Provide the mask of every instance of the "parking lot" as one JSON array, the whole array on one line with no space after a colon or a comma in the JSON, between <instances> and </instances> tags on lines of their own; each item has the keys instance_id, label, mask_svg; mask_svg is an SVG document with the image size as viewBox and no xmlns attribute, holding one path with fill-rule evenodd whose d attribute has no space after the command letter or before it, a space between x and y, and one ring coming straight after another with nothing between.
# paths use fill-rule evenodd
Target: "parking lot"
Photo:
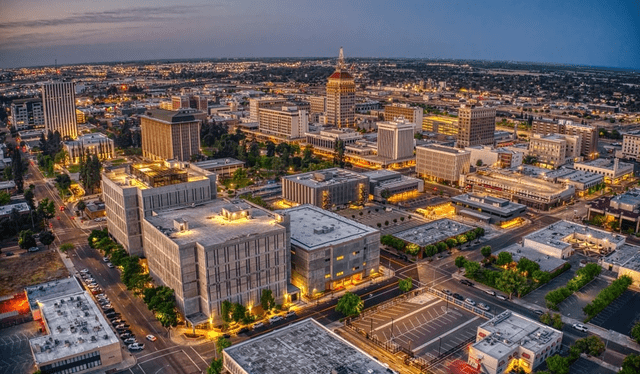
<instances>
[{"instance_id":1,"label":"parking lot","mask_svg":"<svg viewBox=\"0 0 640 374\"><path fill-rule=\"evenodd\" d=\"M607 329L613 330L622 334L629 335L631 329L640 317L640 293L634 291L628 290L615 300L600 313L589 322Z\"/></svg>"},{"instance_id":2,"label":"parking lot","mask_svg":"<svg viewBox=\"0 0 640 374\"><path fill-rule=\"evenodd\" d=\"M428 360L457 346L462 342L475 336L477 326L482 323L483 319L454 305L432 295L423 294L388 308L380 310L353 323L382 341L392 341L414 352L416 356Z\"/></svg>"},{"instance_id":3,"label":"parking lot","mask_svg":"<svg viewBox=\"0 0 640 374\"><path fill-rule=\"evenodd\" d=\"M578 319L583 320L586 316L582 310L586 305L594 299L601 290L607 287L609 283L605 278L597 277L592 281L560 303L558 306L560 310L561 314Z\"/></svg>"},{"instance_id":4,"label":"parking lot","mask_svg":"<svg viewBox=\"0 0 640 374\"><path fill-rule=\"evenodd\" d=\"M581 374L585 373L594 374L615 374L615 371L610 370L597 364L597 363L593 362L581 357L575 362L570 366L569 373L572 374Z\"/></svg>"},{"instance_id":5,"label":"parking lot","mask_svg":"<svg viewBox=\"0 0 640 374\"><path fill-rule=\"evenodd\" d=\"M29 344L29 339L43 335L40 331L40 323L33 321L28 323L18 325L0 330L0 374L19 374L30 373L34 371L34 363L33 358Z\"/></svg>"}]
</instances>

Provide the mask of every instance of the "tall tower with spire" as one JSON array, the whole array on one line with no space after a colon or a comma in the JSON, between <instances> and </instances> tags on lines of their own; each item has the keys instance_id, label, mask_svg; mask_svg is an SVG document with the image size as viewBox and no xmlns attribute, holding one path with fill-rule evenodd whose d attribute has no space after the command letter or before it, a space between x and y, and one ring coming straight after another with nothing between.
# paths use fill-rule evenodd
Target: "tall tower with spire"
<instances>
[{"instance_id":1,"label":"tall tower with spire","mask_svg":"<svg viewBox=\"0 0 640 374\"><path fill-rule=\"evenodd\" d=\"M346 71L344 60L343 48L340 47L339 57L335 72L329 77L326 89L327 107L327 124L332 126L343 127L355 127L355 84L354 79L349 72Z\"/></svg>"}]
</instances>

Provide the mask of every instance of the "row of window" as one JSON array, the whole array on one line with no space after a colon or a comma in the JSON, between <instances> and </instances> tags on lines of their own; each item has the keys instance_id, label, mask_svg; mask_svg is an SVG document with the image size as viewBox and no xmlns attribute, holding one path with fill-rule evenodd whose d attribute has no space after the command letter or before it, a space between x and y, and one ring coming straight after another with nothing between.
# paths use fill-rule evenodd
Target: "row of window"
<instances>
[{"instance_id":1,"label":"row of window","mask_svg":"<svg viewBox=\"0 0 640 374\"><path fill-rule=\"evenodd\" d=\"M43 374L69 374L79 372L96 367L100 366L102 365L99 350L56 362L49 365L43 365L40 369Z\"/></svg>"}]
</instances>

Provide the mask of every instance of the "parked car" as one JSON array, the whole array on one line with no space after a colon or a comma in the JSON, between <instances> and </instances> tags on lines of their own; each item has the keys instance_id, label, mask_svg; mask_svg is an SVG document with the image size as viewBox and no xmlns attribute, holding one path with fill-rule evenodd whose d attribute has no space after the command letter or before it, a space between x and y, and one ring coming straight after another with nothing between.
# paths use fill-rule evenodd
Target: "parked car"
<instances>
[{"instance_id":1,"label":"parked car","mask_svg":"<svg viewBox=\"0 0 640 374\"><path fill-rule=\"evenodd\" d=\"M107 257L103 257L103 261L106 263L110 261L111 260Z\"/></svg>"},{"instance_id":2,"label":"parked car","mask_svg":"<svg viewBox=\"0 0 640 374\"><path fill-rule=\"evenodd\" d=\"M128 345L129 344L131 344L136 343L136 339L132 337L128 338L125 338L123 342Z\"/></svg>"},{"instance_id":3,"label":"parked car","mask_svg":"<svg viewBox=\"0 0 640 374\"><path fill-rule=\"evenodd\" d=\"M124 333L119 333L119 337L124 340L125 339L129 338L133 335L131 333L123 332Z\"/></svg>"},{"instance_id":4,"label":"parked car","mask_svg":"<svg viewBox=\"0 0 640 374\"><path fill-rule=\"evenodd\" d=\"M488 294L492 296L496 296L496 295L495 291L491 290L487 290L483 291L487 294Z\"/></svg>"},{"instance_id":5,"label":"parked car","mask_svg":"<svg viewBox=\"0 0 640 374\"><path fill-rule=\"evenodd\" d=\"M243 327L238 330L237 334L243 334L250 331L249 328L245 327Z\"/></svg>"},{"instance_id":6,"label":"parked car","mask_svg":"<svg viewBox=\"0 0 640 374\"><path fill-rule=\"evenodd\" d=\"M503 295L498 294L497 296L496 294L496 298L500 299L501 300L506 301L507 299L507 297Z\"/></svg>"},{"instance_id":7,"label":"parked car","mask_svg":"<svg viewBox=\"0 0 640 374\"><path fill-rule=\"evenodd\" d=\"M123 322L120 318L113 318L115 319L111 319L110 322L114 327Z\"/></svg>"},{"instance_id":8,"label":"parked car","mask_svg":"<svg viewBox=\"0 0 640 374\"><path fill-rule=\"evenodd\" d=\"M478 302L477 307L483 310L488 311L490 310L490 307L483 303L479 303Z\"/></svg>"},{"instance_id":9,"label":"parked car","mask_svg":"<svg viewBox=\"0 0 640 374\"><path fill-rule=\"evenodd\" d=\"M474 306L476 305L476 302L473 300L469 298L466 298L465 301L466 303L471 305Z\"/></svg>"},{"instance_id":10,"label":"parked car","mask_svg":"<svg viewBox=\"0 0 640 374\"><path fill-rule=\"evenodd\" d=\"M226 339L230 339L231 337L231 335L227 333L225 333L221 336Z\"/></svg>"},{"instance_id":11,"label":"parked car","mask_svg":"<svg viewBox=\"0 0 640 374\"><path fill-rule=\"evenodd\" d=\"M114 268L115 266L110 262L108 262L107 265L109 268Z\"/></svg>"},{"instance_id":12,"label":"parked car","mask_svg":"<svg viewBox=\"0 0 640 374\"><path fill-rule=\"evenodd\" d=\"M576 323L572 325L573 328L579 331L586 332L588 331L588 328L582 324Z\"/></svg>"},{"instance_id":13,"label":"parked car","mask_svg":"<svg viewBox=\"0 0 640 374\"><path fill-rule=\"evenodd\" d=\"M540 316L544 314L545 313L541 310L533 310L533 311L535 314Z\"/></svg>"},{"instance_id":14,"label":"parked car","mask_svg":"<svg viewBox=\"0 0 640 374\"><path fill-rule=\"evenodd\" d=\"M461 279L463 280L460 280L460 283L464 285L471 286L475 285L471 282L465 279Z\"/></svg>"},{"instance_id":15,"label":"parked car","mask_svg":"<svg viewBox=\"0 0 640 374\"><path fill-rule=\"evenodd\" d=\"M264 323L262 322L258 322L254 324L253 327L255 329L261 328L264 327Z\"/></svg>"},{"instance_id":16,"label":"parked car","mask_svg":"<svg viewBox=\"0 0 640 374\"><path fill-rule=\"evenodd\" d=\"M28 250L28 252L34 252L39 251L39 247L33 246L35 247L30 247Z\"/></svg>"},{"instance_id":17,"label":"parked car","mask_svg":"<svg viewBox=\"0 0 640 374\"><path fill-rule=\"evenodd\" d=\"M453 293L452 296L454 298L458 300L464 300L464 297L457 293Z\"/></svg>"},{"instance_id":18,"label":"parked car","mask_svg":"<svg viewBox=\"0 0 640 374\"><path fill-rule=\"evenodd\" d=\"M89 270L85 268L85 269L80 270L81 273L88 273L89 271Z\"/></svg>"},{"instance_id":19,"label":"parked car","mask_svg":"<svg viewBox=\"0 0 640 374\"><path fill-rule=\"evenodd\" d=\"M275 316L273 316L269 318L269 323L274 323L280 321L284 320L283 319L281 316L277 315Z\"/></svg>"},{"instance_id":20,"label":"parked car","mask_svg":"<svg viewBox=\"0 0 640 374\"><path fill-rule=\"evenodd\" d=\"M452 294L450 290L446 289L442 289L442 292L445 294L450 296Z\"/></svg>"},{"instance_id":21,"label":"parked car","mask_svg":"<svg viewBox=\"0 0 640 374\"><path fill-rule=\"evenodd\" d=\"M130 350L140 350L144 349L144 344L136 343L134 343L128 346L129 351Z\"/></svg>"},{"instance_id":22,"label":"parked car","mask_svg":"<svg viewBox=\"0 0 640 374\"><path fill-rule=\"evenodd\" d=\"M114 328L119 329L125 329L130 327L130 325L123 323L122 323L118 325Z\"/></svg>"},{"instance_id":23,"label":"parked car","mask_svg":"<svg viewBox=\"0 0 640 374\"><path fill-rule=\"evenodd\" d=\"M153 335L150 334L146 336L146 339L153 342L157 340L157 338Z\"/></svg>"},{"instance_id":24,"label":"parked car","mask_svg":"<svg viewBox=\"0 0 640 374\"><path fill-rule=\"evenodd\" d=\"M108 318L114 318L119 315L115 312L109 312L104 315Z\"/></svg>"},{"instance_id":25,"label":"parked car","mask_svg":"<svg viewBox=\"0 0 640 374\"><path fill-rule=\"evenodd\" d=\"M290 311L286 313L284 317L287 318L296 317L297 315L295 311Z\"/></svg>"},{"instance_id":26,"label":"parked car","mask_svg":"<svg viewBox=\"0 0 640 374\"><path fill-rule=\"evenodd\" d=\"M111 307L110 307L106 309L103 309L103 312L106 314L104 315L115 312L115 309Z\"/></svg>"},{"instance_id":27,"label":"parked car","mask_svg":"<svg viewBox=\"0 0 640 374\"><path fill-rule=\"evenodd\" d=\"M12 256L15 254L12 252L6 252L6 254L5 254L7 257Z\"/></svg>"}]
</instances>

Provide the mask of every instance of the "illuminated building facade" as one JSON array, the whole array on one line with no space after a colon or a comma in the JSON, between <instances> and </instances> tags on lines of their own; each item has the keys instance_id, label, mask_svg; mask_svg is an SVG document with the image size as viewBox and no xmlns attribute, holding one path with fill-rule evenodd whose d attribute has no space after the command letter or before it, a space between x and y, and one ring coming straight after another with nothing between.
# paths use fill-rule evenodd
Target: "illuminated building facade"
<instances>
[{"instance_id":1,"label":"illuminated building facade","mask_svg":"<svg viewBox=\"0 0 640 374\"><path fill-rule=\"evenodd\" d=\"M82 156L91 155L96 155L101 160L111 159L114 158L115 150L113 140L101 133L92 133L81 136L75 140L64 142L64 149L67 151L70 163L75 164L79 163Z\"/></svg>"},{"instance_id":2,"label":"illuminated building facade","mask_svg":"<svg viewBox=\"0 0 640 374\"><path fill-rule=\"evenodd\" d=\"M350 73L345 70L344 61L343 49L341 47L337 67L334 73L328 79L326 90L327 111L326 112L327 124L331 126L342 127L351 127L355 126L355 108L356 100L355 93L356 89L354 79Z\"/></svg>"},{"instance_id":3,"label":"illuminated building facade","mask_svg":"<svg viewBox=\"0 0 640 374\"><path fill-rule=\"evenodd\" d=\"M485 107L476 107L472 105L463 104L459 109L458 115L459 129L457 140L457 146L461 148L478 145L494 145L494 141L496 109Z\"/></svg>"},{"instance_id":4,"label":"illuminated building facade","mask_svg":"<svg viewBox=\"0 0 640 374\"><path fill-rule=\"evenodd\" d=\"M598 157L598 132L596 127L575 123L569 120L560 120L556 121L546 120L534 120L532 124L531 132L535 134L550 134L577 135L581 137L580 153L586 160L591 160Z\"/></svg>"},{"instance_id":5,"label":"illuminated building facade","mask_svg":"<svg viewBox=\"0 0 640 374\"><path fill-rule=\"evenodd\" d=\"M413 107L407 104L393 103L395 104L389 105L384 107L384 121L393 121L401 117L405 119L408 122L412 123L416 125L415 131L418 131L422 125L423 121L423 109L420 107Z\"/></svg>"},{"instance_id":6,"label":"illuminated building facade","mask_svg":"<svg viewBox=\"0 0 640 374\"><path fill-rule=\"evenodd\" d=\"M201 120L195 116L202 113L189 109L176 111L168 111L160 109L153 109L140 116L140 120L143 156L148 159L161 161L168 160L190 161L192 155L198 155L200 152L200 132Z\"/></svg>"},{"instance_id":7,"label":"illuminated building facade","mask_svg":"<svg viewBox=\"0 0 640 374\"><path fill-rule=\"evenodd\" d=\"M45 133L58 131L63 139L75 139L78 135L75 100L75 84L72 82L56 82L43 83L42 90L42 97L45 128Z\"/></svg>"},{"instance_id":8,"label":"illuminated building facade","mask_svg":"<svg viewBox=\"0 0 640 374\"><path fill-rule=\"evenodd\" d=\"M398 118L388 122L382 122L378 124L378 135L377 139L378 145L378 156L388 159L397 160L412 158L414 149L414 132L415 124L408 122L402 118Z\"/></svg>"},{"instance_id":9,"label":"illuminated building facade","mask_svg":"<svg viewBox=\"0 0 640 374\"><path fill-rule=\"evenodd\" d=\"M462 176L470 171L470 152L455 148L438 145L428 145L426 146L420 146L416 147L416 173L421 177L435 181L441 181L458 184Z\"/></svg>"},{"instance_id":10,"label":"illuminated building facade","mask_svg":"<svg viewBox=\"0 0 640 374\"><path fill-rule=\"evenodd\" d=\"M11 125L18 131L20 131L32 128L44 128L45 124L42 100L35 98L28 99L21 99L12 101L11 106Z\"/></svg>"},{"instance_id":11,"label":"illuminated building facade","mask_svg":"<svg viewBox=\"0 0 640 374\"><path fill-rule=\"evenodd\" d=\"M283 199L300 204L311 204L325 209L329 209L334 206L352 203L363 203L368 200L369 192L369 178L363 175L349 170L337 168L331 168L318 171L286 176L282 177L282 195Z\"/></svg>"}]
</instances>

